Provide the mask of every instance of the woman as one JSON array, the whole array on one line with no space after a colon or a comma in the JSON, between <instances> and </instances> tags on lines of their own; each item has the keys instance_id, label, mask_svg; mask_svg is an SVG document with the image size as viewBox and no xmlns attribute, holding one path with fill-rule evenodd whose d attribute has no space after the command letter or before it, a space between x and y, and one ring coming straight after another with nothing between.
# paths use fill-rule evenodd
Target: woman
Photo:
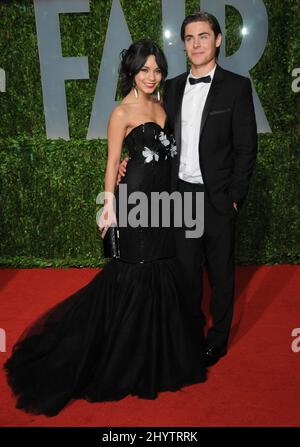
<instances>
[{"instance_id":1,"label":"woman","mask_svg":"<svg viewBox=\"0 0 300 447\"><path fill-rule=\"evenodd\" d=\"M73 398L84 398L90 401L118 400L130 394L147 399L154 399L159 391L180 389L183 385L204 381L206 373L200 359L201 341L191 332L189 314L185 308L184 285L180 269L175 257L172 230L163 227L161 223L156 227L127 226L120 228L120 258L111 260L88 284L49 310L29 327L14 346L13 353L5 365L8 381L18 398L17 407L29 412L54 416ZM120 188L126 186L128 194L141 191L149 199L152 191L160 192L169 190L171 160L176 154L174 142L165 125L166 114L156 94L167 74L167 65L164 55L157 45L147 39L133 43L127 51L122 53L121 73L124 98L112 113L108 127L108 155L105 183L106 203L99 227L103 237L109 225L119 220L119 206L115 216L111 195L115 190L123 142L128 147L130 157L125 174L115 196L119 196ZM128 217L133 208L128 205Z\"/></svg>"}]
</instances>

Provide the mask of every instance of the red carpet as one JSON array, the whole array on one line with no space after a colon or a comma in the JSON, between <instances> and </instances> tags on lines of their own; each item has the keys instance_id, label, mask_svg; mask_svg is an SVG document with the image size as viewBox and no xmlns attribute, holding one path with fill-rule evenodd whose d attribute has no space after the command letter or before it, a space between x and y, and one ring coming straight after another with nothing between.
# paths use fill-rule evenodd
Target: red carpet
<instances>
[{"instance_id":1,"label":"red carpet","mask_svg":"<svg viewBox=\"0 0 300 447\"><path fill-rule=\"evenodd\" d=\"M14 408L14 399L6 383L2 366L10 353L12 346L25 327L41 313L88 282L97 272L93 269L28 269L24 270L0 269L0 327L6 331L6 352L0 352L0 426L18 426L22 427L37 426L162 426L166 427L187 426L300 426L300 352L293 352L291 346L293 339L292 334L293 328L300 328L300 266L284 265L286 266L238 267L236 273L236 284L237 288L235 312L228 355L210 369L208 382L187 387L176 393L161 393L157 400L151 401L130 397L118 402L102 403L89 403L82 400L71 402L58 416L51 418L26 414ZM208 285L206 280L206 306L208 301Z\"/></svg>"}]
</instances>

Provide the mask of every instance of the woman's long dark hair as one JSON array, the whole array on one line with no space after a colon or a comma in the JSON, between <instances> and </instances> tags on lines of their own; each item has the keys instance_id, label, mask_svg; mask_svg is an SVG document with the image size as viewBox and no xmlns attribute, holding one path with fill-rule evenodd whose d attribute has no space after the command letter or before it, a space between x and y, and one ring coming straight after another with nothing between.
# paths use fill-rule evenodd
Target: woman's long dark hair
<instances>
[{"instance_id":1,"label":"woman's long dark hair","mask_svg":"<svg viewBox=\"0 0 300 447\"><path fill-rule=\"evenodd\" d=\"M128 49L121 52L121 62L119 71L120 73L120 90L123 97L129 93L133 86L134 82L134 78L145 64L147 59L150 55L154 55L156 62L162 73L162 83L166 79L168 72L167 62L164 54L158 45L149 39L142 39L133 43Z\"/></svg>"}]
</instances>

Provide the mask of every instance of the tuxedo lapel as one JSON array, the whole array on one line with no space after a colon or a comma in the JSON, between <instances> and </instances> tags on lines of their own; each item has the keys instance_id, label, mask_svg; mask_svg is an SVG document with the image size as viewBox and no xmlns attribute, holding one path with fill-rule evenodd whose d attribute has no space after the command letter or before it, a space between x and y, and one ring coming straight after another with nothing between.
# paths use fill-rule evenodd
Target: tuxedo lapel
<instances>
[{"instance_id":1,"label":"tuxedo lapel","mask_svg":"<svg viewBox=\"0 0 300 447\"><path fill-rule=\"evenodd\" d=\"M212 107L220 89L222 85L223 77L223 70L218 64L215 71L215 72L209 92L207 97L203 111L200 128L199 143L200 141L202 132L209 113Z\"/></svg>"}]
</instances>

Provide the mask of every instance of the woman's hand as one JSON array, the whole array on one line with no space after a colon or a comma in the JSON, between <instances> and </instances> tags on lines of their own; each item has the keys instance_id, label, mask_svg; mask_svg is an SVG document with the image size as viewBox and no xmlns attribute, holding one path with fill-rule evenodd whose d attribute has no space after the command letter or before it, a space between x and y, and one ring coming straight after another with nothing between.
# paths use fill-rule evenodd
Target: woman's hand
<instances>
[{"instance_id":1,"label":"woman's hand","mask_svg":"<svg viewBox=\"0 0 300 447\"><path fill-rule=\"evenodd\" d=\"M104 238L107 231L109 227L113 225L117 225L117 221L115 213L113 206L109 205L105 205L101 214L98 225L99 230L101 234L102 239Z\"/></svg>"}]
</instances>

